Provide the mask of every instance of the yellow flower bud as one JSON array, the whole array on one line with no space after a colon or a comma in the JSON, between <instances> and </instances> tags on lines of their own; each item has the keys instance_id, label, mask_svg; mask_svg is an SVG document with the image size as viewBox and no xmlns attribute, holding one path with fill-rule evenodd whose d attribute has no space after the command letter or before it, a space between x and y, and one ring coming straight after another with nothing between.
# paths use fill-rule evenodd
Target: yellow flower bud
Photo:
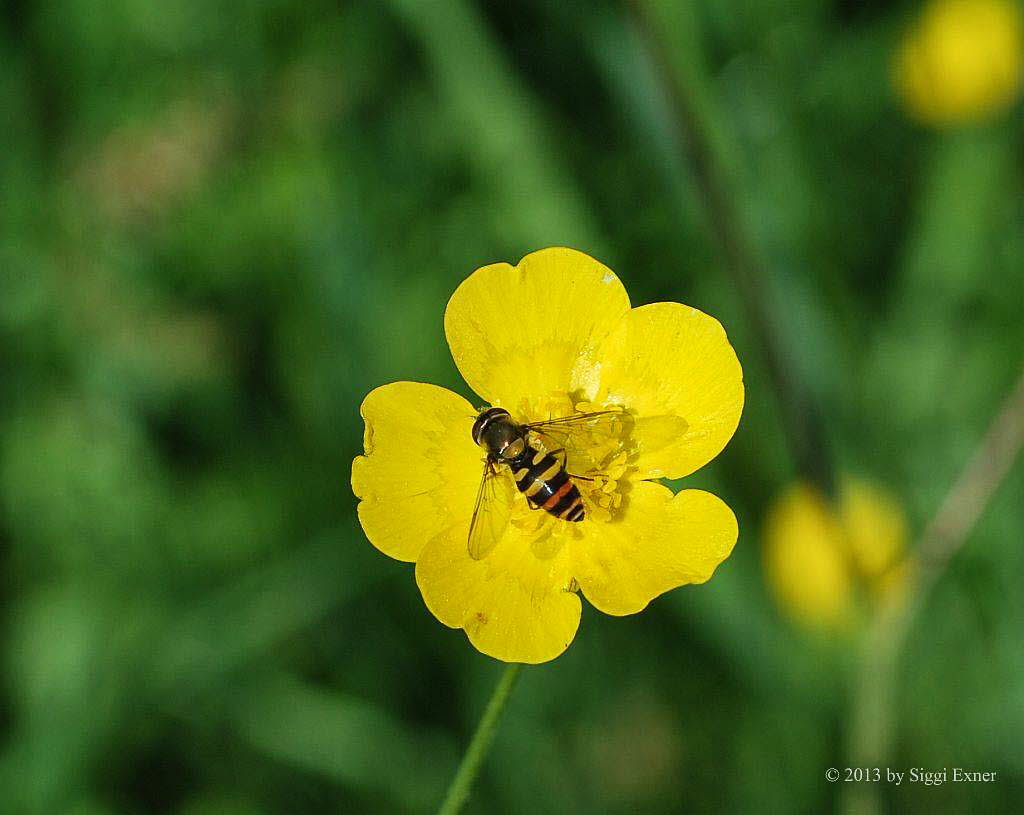
<instances>
[{"instance_id":1,"label":"yellow flower bud","mask_svg":"<svg viewBox=\"0 0 1024 815\"><path fill-rule=\"evenodd\" d=\"M903 38L894 62L894 84L906 108L917 119L937 126L950 125L980 119L1002 111L1018 98L1024 74L1024 24L1020 8L1014 0L933 0Z\"/></svg>"},{"instance_id":2,"label":"yellow flower bud","mask_svg":"<svg viewBox=\"0 0 1024 815\"><path fill-rule=\"evenodd\" d=\"M763 532L766 580L782 611L804 627L831 630L847 628L858 620L859 601L877 602L883 595L899 589L907 575L904 558L907 538L907 524L900 504L892 494L880 487L858 479L843 477L835 507L816 488L799 483L790 486L774 501L767 514Z\"/></svg>"}]
</instances>

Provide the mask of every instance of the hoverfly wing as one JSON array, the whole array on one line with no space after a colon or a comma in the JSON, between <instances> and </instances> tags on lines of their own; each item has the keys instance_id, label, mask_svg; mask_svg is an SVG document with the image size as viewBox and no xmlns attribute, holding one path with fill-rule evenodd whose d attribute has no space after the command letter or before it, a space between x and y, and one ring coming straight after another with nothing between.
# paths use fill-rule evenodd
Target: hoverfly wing
<instances>
[{"instance_id":1,"label":"hoverfly wing","mask_svg":"<svg viewBox=\"0 0 1024 815\"><path fill-rule=\"evenodd\" d=\"M645 452L652 452L666 448L684 436L689 424L681 417L669 414L638 417L625 410L617 409L578 414L527 424L525 428L547 438L577 455L583 455L590 459L599 458L628 448L632 440L642 439Z\"/></svg>"},{"instance_id":2,"label":"hoverfly wing","mask_svg":"<svg viewBox=\"0 0 1024 815\"><path fill-rule=\"evenodd\" d=\"M554 438L583 434L590 434L600 437L607 437L621 434L624 427L632 424L634 418L627 410L606 410L594 412L583 413L530 423L522 427Z\"/></svg>"},{"instance_id":3,"label":"hoverfly wing","mask_svg":"<svg viewBox=\"0 0 1024 815\"><path fill-rule=\"evenodd\" d=\"M526 424L524 428L540 437L542 443L548 450L561 449L566 450L566 461L570 462L575 472L589 472L600 468L602 462L606 461L626 448L634 417L626 411L617 409L582 413Z\"/></svg>"},{"instance_id":4,"label":"hoverfly wing","mask_svg":"<svg viewBox=\"0 0 1024 815\"><path fill-rule=\"evenodd\" d=\"M632 428L633 438L642 439L643 450L645 454L649 454L659 452L678 442L687 432L690 424L682 417L670 414L639 417L635 418Z\"/></svg>"},{"instance_id":5,"label":"hoverfly wing","mask_svg":"<svg viewBox=\"0 0 1024 815\"><path fill-rule=\"evenodd\" d=\"M489 459L485 465L478 490L476 502L470 524L468 538L468 551L473 560L480 560L486 557L503 536L510 516L512 499L507 478L503 478Z\"/></svg>"},{"instance_id":6,"label":"hoverfly wing","mask_svg":"<svg viewBox=\"0 0 1024 815\"><path fill-rule=\"evenodd\" d=\"M525 424L526 428L538 428L552 426L583 426L599 424L617 418L621 419L631 415L626 409L609 409L600 411L579 413Z\"/></svg>"}]
</instances>

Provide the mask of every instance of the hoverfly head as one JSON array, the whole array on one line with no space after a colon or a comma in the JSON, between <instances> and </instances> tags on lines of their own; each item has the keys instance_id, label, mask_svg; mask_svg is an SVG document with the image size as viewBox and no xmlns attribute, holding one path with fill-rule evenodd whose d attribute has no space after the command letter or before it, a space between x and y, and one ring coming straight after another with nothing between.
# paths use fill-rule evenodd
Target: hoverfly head
<instances>
[{"instance_id":1,"label":"hoverfly head","mask_svg":"<svg viewBox=\"0 0 1024 815\"><path fill-rule=\"evenodd\" d=\"M472 437L475 443L494 455L500 455L501 451L519 435L515 425L511 420L509 412L503 408L497 407L492 407L483 411L477 418L472 429Z\"/></svg>"}]
</instances>

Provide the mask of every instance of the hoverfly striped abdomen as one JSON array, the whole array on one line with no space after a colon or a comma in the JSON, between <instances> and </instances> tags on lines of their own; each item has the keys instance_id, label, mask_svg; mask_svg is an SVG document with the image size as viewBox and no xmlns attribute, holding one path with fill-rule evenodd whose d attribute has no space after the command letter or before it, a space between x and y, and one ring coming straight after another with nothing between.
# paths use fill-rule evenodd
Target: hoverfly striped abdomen
<instances>
[{"instance_id":1,"label":"hoverfly striped abdomen","mask_svg":"<svg viewBox=\"0 0 1024 815\"><path fill-rule=\"evenodd\" d=\"M574 522L583 520L585 516L585 509L578 489L565 469L563 462L559 461L553 454L540 452L526 444L523 454L514 461L509 461L517 487L535 507L542 509L563 520Z\"/></svg>"}]
</instances>

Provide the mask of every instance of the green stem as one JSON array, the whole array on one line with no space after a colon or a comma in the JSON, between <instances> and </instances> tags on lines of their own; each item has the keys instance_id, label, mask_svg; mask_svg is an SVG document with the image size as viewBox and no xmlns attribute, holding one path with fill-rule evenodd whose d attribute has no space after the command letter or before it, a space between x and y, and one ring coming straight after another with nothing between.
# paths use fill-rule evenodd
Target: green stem
<instances>
[{"instance_id":1,"label":"green stem","mask_svg":"<svg viewBox=\"0 0 1024 815\"><path fill-rule=\"evenodd\" d=\"M438 815L457 815L462 809L493 741L499 721L523 666L517 662L507 666L496 686L494 691L448 790L444 800L438 811Z\"/></svg>"}]
</instances>

